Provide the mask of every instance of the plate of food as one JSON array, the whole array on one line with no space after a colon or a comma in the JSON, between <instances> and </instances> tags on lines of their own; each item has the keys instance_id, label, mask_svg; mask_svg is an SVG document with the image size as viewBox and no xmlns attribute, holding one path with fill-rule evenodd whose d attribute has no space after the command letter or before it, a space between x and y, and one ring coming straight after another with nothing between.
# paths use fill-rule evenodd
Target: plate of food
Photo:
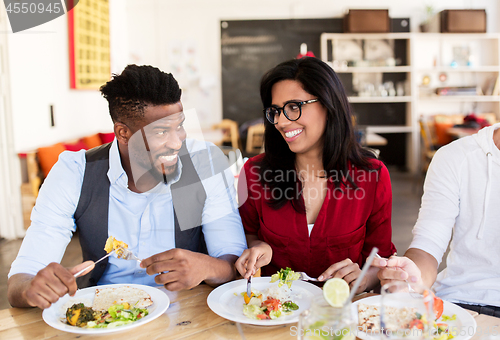
<instances>
[{"instance_id":1,"label":"plate of food","mask_svg":"<svg viewBox=\"0 0 500 340\"><path fill-rule=\"evenodd\" d=\"M322 294L322 289L308 282L297 280L290 280L290 276L288 276L288 280L283 274L283 271L292 276L297 273L290 271L282 270L271 277L256 277L252 278L252 289L250 298L246 295L247 280L243 279L230 282L220 286L211 292L207 299L207 304L212 311L222 317L232 321L246 324L272 326L298 322L298 318L301 312L310 308L312 298Z\"/></svg>"},{"instance_id":2,"label":"plate of food","mask_svg":"<svg viewBox=\"0 0 500 340\"><path fill-rule=\"evenodd\" d=\"M74 297L66 295L61 298L49 308L43 311L42 316L45 322L56 329L72 333L85 334L103 334L131 329L147 323L161 316L169 308L170 301L167 295L158 288L143 285L131 284L112 284L85 288L77 291Z\"/></svg>"},{"instance_id":3,"label":"plate of food","mask_svg":"<svg viewBox=\"0 0 500 340\"><path fill-rule=\"evenodd\" d=\"M434 311L439 317L434 321L434 340L468 340L475 334L477 325L471 314L466 310L455 304L435 298ZM361 299L352 303L354 321L357 323L358 330L357 337L363 340L380 340L380 318L381 296L377 295ZM418 314L411 318L411 314L406 311L399 313L396 309L392 314L399 315L405 315L409 317L399 321L406 324L408 329L410 325L418 326ZM402 307L401 309L407 308L409 307Z\"/></svg>"}]
</instances>

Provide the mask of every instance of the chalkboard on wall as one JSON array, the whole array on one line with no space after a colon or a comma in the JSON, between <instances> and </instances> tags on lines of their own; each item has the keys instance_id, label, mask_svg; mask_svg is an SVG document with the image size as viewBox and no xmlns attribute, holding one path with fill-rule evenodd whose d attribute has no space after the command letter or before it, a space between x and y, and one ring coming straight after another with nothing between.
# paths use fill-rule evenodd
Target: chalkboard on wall
<instances>
[{"instance_id":1,"label":"chalkboard on wall","mask_svg":"<svg viewBox=\"0 0 500 340\"><path fill-rule=\"evenodd\" d=\"M240 126L245 122L263 117L259 91L260 80L264 73L281 62L294 58L299 54L301 44L306 43L309 51L313 52L316 56L320 56L320 35L324 32L342 32L342 19L309 19L273 20L221 21L221 53L222 75L223 117L237 121Z\"/></svg>"},{"instance_id":2,"label":"chalkboard on wall","mask_svg":"<svg viewBox=\"0 0 500 340\"><path fill-rule=\"evenodd\" d=\"M304 43L308 45L308 50L320 57L320 37L322 33L343 33L343 18L337 18L326 19L256 20L221 20L221 56L223 117L237 122L240 126L247 122L256 120L263 117L259 89L260 81L264 73L281 62L297 57L300 51L300 45ZM373 107L365 107L361 104L353 104L353 111L359 117L363 124L386 125L387 115L395 110L406 109L396 103L394 107L385 107L384 114L376 114ZM395 141L400 147L397 151L390 141L381 153L381 157L387 164L404 165L406 156L405 152L406 138L402 136L388 136L391 140L396 137ZM409 18L391 18L391 32L409 32ZM341 80L349 95L352 95L352 79L344 74ZM396 50L406 51L406 46L396 46ZM402 117L406 116L403 111Z\"/></svg>"}]
</instances>

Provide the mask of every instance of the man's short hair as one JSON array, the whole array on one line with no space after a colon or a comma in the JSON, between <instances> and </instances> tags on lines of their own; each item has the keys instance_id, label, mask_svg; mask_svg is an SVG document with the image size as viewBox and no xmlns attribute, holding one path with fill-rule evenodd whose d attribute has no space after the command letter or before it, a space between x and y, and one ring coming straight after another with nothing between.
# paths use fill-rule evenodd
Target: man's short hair
<instances>
[{"instance_id":1,"label":"man's short hair","mask_svg":"<svg viewBox=\"0 0 500 340\"><path fill-rule=\"evenodd\" d=\"M172 74L163 72L157 68L148 65L140 66L132 64L126 67L123 72L119 75L114 74L111 80L100 88L101 93L108 102L109 106L109 111L113 122L119 122L123 123L140 120L144 117L144 108L150 105L156 106L161 105L175 104L180 101L181 91L177 82Z\"/></svg>"}]
</instances>

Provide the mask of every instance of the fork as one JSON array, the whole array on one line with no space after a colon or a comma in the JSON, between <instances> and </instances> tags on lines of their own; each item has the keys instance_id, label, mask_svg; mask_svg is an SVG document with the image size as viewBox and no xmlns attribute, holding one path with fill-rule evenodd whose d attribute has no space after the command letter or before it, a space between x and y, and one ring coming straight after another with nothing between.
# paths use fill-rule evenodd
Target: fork
<instances>
[{"instance_id":1,"label":"fork","mask_svg":"<svg viewBox=\"0 0 500 340\"><path fill-rule=\"evenodd\" d=\"M127 260L135 260L139 262L143 261L142 260L136 257L133 253L133 252L123 247L119 247L119 248L112 251L103 257L98 260L93 264L94 265L108 257L114 252L115 252L118 257ZM78 277L84 272L92 266L90 265L85 268L74 274L74 278Z\"/></svg>"},{"instance_id":2,"label":"fork","mask_svg":"<svg viewBox=\"0 0 500 340\"><path fill-rule=\"evenodd\" d=\"M118 256L118 258L121 258L127 260L135 260L139 262L143 261L142 260L135 256L132 251L128 250L128 249L123 247L119 247L116 252Z\"/></svg>"},{"instance_id":3,"label":"fork","mask_svg":"<svg viewBox=\"0 0 500 340\"><path fill-rule=\"evenodd\" d=\"M299 279L305 281L318 281L318 279L316 278L312 278L309 276L304 272L297 272L299 275Z\"/></svg>"},{"instance_id":4,"label":"fork","mask_svg":"<svg viewBox=\"0 0 500 340\"><path fill-rule=\"evenodd\" d=\"M111 255L113 253L111 252L109 253L98 260L92 264L88 266L76 273L74 275L75 278L79 277L81 274L91 267L96 265L96 264L100 262Z\"/></svg>"}]
</instances>

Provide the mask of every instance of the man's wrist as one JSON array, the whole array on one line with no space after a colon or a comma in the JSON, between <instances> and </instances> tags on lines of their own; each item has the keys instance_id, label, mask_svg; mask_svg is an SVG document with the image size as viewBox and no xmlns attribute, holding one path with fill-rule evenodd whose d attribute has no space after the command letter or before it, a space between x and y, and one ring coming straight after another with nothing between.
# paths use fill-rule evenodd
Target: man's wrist
<instances>
[{"instance_id":1,"label":"man's wrist","mask_svg":"<svg viewBox=\"0 0 500 340\"><path fill-rule=\"evenodd\" d=\"M206 272L204 276L205 277L204 281L209 284L221 284L230 281L236 277L236 270L234 264L237 259L237 256L231 255L223 255L217 258L211 257L207 255L203 255L209 258L205 264Z\"/></svg>"}]
</instances>

